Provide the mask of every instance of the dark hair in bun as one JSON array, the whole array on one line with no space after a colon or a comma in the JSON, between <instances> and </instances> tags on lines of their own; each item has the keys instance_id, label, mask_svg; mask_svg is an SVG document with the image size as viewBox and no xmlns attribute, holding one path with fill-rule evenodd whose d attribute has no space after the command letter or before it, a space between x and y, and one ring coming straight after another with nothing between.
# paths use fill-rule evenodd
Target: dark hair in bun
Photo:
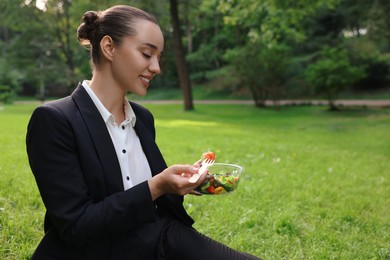
<instances>
[{"instance_id":1,"label":"dark hair in bun","mask_svg":"<svg viewBox=\"0 0 390 260\"><path fill-rule=\"evenodd\" d=\"M155 17L140 9L134 7L123 5L117 5L105 10L101 12L92 11L88 11L84 14L82 19L83 21L77 29L77 36L81 45L87 47L90 52L91 60L93 65L98 65L100 57L99 45L102 38L107 35L111 37L115 45L120 45L124 37L134 35L136 35L135 22L139 20L146 20L154 23L158 25L158 22Z\"/></svg>"},{"instance_id":2,"label":"dark hair in bun","mask_svg":"<svg viewBox=\"0 0 390 260\"><path fill-rule=\"evenodd\" d=\"M77 34L78 39L81 45L88 46L90 43L91 39L93 39L93 35L97 24L98 17L98 13L94 11L87 11L83 16L82 21L83 19L83 23L78 27Z\"/></svg>"}]
</instances>

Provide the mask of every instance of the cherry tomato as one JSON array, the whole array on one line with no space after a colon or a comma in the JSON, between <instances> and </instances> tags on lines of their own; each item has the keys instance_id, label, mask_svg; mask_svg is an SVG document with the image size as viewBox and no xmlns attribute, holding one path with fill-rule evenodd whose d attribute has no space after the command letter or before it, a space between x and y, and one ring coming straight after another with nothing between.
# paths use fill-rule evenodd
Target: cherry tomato
<instances>
[{"instance_id":1,"label":"cherry tomato","mask_svg":"<svg viewBox=\"0 0 390 260\"><path fill-rule=\"evenodd\" d=\"M202 158L205 159L215 160L216 158L215 153L211 151L212 152L207 152L203 153Z\"/></svg>"},{"instance_id":2,"label":"cherry tomato","mask_svg":"<svg viewBox=\"0 0 390 260\"><path fill-rule=\"evenodd\" d=\"M214 189L216 189L212 186L211 186L207 188L207 192L210 193L214 193Z\"/></svg>"}]
</instances>

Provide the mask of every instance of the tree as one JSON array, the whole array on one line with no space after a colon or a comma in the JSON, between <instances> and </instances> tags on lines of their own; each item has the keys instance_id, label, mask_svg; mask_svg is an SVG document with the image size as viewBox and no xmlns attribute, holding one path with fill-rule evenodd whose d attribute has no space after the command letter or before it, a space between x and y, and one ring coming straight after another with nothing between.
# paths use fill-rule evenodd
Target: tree
<instances>
[{"instance_id":1,"label":"tree","mask_svg":"<svg viewBox=\"0 0 390 260\"><path fill-rule=\"evenodd\" d=\"M284 84L287 80L286 76L291 58L287 46L293 46L303 42L306 37L305 31L302 23L306 17L315 13L315 11L324 5L331 5L334 1L317 0L319 1L299 0L287 0L283 1L273 0L259 1L255 0L239 1L231 1L225 0L220 2L219 9L225 14L224 19L226 26L241 27L241 41L245 42L241 46L237 46L230 51L235 54L226 56L237 72L237 76L251 91L256 106L265 106L265 100L271 94L274 101L280 98L280 94L285 91Z\"/></svg>"},{"instance_id":2,"label":"tree","mask_svg":"<svg viewBox=\"0 0 390 260\"><path fill-rule=\"evenodd\" d=\"M334 102L338 94L347 87L350 86L364 76L364 71L362 68L356 67L351 64L346 50L335 48L324 48L321 53L316 62L315 62L309 66L305 73L307 82L313 87L316 93L325 93L329 104L330 110L338 110L338 109Z\"/></svg>"},{"instance_id":3,"label":"tree","mask_svg":"<svg viewBox=\"0 0 390 260\"><path fill-rule=\"evenodd\" d=\"M218 0L205 0L201 1L188 1L186 5L193 4L188 7L189 11L187 19L189 21L186 30L191 32L186 34L191 36L191 40L186 40L187 44L191 43L186 59L191 69L191 78L197 80L200 82L205 82L210 79L207 72L220 70L226 63L226 62L223 58L224 51L238 43L234 34L235 30L223 24L223 15L218 9Z\"/></svg>"},{"instance_id":4,"label":"tree","mask_svg":"<svg viewBox=\"0 0 390 260\"><path fill-rule=\"evenodd\" d=\"M0 15L2 30L4 33L0 40L0 45L3 51L1 56L2 72L8 77L1 77L0 81L4 80L11 75L18 75L12 81L8 81L9 86L15 94L21 91L29 94L33 93L44 84L45 78L55 81L56 78L54 73L47 73L47 70L60 66L54 45L55 41L50 31L47 27L48 22L47 16L32 3L28 3L20 0L21 1L5 1L1 3L1 10L7 15ZM44 95L43 89L40 94L41 99ZM49 56L53 58L49 60Z\"/></svg>"},{"instance_id":5,"label":"tree","mask_svg":"<svg viewBox=\"0 0 390 260\"><path fill-rule=\"evenodd\" d=\"M388 87L390 83L390 57L388 54L390 50L390 33L388 29L390 25L390 19L389 15L390 9L390 2L385 0L377 0L372 2L361 0L354 1L350 0L343 0L340 7L344 14L346 25L344 29L345 43L352 57L352 61L354 65L365 67L365 77L360 80L354 86L354 90L373 90Z\"/></svg>"},{"instance_id":6,"label":"tree","mask_svg":"<svg viewBox=\"0 0 390 260\"><path fill-rule=\"evenodd\" d=\"M232 61L232 67L237 76L241 79L241 83L245 86L249 88L253 98L257 107L266 107L266 99L270 98L276 103L282 94L288 69L289 68L288 47L282 44L266 45L260 41L254 41L247 44L241 49L234 49L226 54L227 59Z\"/></svg>"},{"instance_id":7,"label":"tree","mask_svg":"<svg viewBox=\"0 0 390 260\"><path fill-rule=\"evenodd\" d=\"M390 2L386 0L377 0L370 2L363 0L217 0L165 1L143 0L132 0L130 4L154 14L158 19L166 40L166 46L161 64L162 77L157 77L153 83L153 87L173 86L182 87L185 110L193 109L191 84L201 84L212 89L252 93L256 104L261 106L268 97L276 100L285 94L297 97L307 97L307 85L302 84L304 72L324 46L333 47L340 46L348 50L351 65L365 68L366 76L353 85L353 90L369 90L387 87L390 81L389 73L390 69L390 33L388 29L390 22ZM103 0L99 1L85 0L72 1L68 0L47 0L45 9L37 9L35 0L0 0L0 84L7 96L13 93L28 95L39 93L41 99L47 94L58 96L66 94L81 80L90 77L91 73L87 51L77 44L76 29L80 23L83 13L87 10L102 10L115 4L124 3L119 0Z\"/></svg>"},{"instance_id":8,"label":"tree","mask_svg":"<svg viewBox=\"0 0 390 260\"><path fill-rule=\"evenodd\" d=\"M170 0L170 10L173 29L174 50L176 67L178 74L181 88L182 88L184 99L184 110L188 111L189 110L193 110L193 105L191 84L185 58L184 50L182 42L182 37L180 29L180 22L178 12L178 5L177 0Z\"/></svg>"},{"instance_id":9,"label":"tree","mask_svg":"<svg viewBox=\"0 0 390 260\"><path fill-rule=\"evenodd\" d=\"M49 6L55 14L53 24L56 24L55 28L53 28L59 44L59 47L63 55L63 58L67 68L65 72L66 83L67 91L70 92L74 88L75 82L74 73L75 69L74 56L74 38L75 27L71 22L70 9L72 4L72 0L61 0L59 1L47 2L53 4Z\"/></svg>"}]
</instances>

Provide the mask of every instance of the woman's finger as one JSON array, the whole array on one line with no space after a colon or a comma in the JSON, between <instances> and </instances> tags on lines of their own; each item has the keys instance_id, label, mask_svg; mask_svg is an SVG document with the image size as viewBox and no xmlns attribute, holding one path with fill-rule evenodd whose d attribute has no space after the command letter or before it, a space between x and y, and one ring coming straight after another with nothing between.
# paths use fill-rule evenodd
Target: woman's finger
<instances>
[{"instance_id":1,"label":"woman's finger","mask_svg":"<svg viewBox=\"0 0 390 260\"><path fill-rule=\"evenodd\" d=\"M197 196L202 196L202 193L199 192L195 190L191 190L189 193L189 194Z\"/></svg>"}]
</instances>

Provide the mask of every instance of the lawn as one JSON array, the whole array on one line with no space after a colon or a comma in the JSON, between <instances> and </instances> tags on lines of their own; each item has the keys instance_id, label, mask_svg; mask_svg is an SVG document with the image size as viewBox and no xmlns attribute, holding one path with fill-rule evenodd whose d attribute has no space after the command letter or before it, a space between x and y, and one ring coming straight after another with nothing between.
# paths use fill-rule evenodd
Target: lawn
<instances>
[{"instance_id":1,"label":"lawn","mask_svg":"<svg viewBox=\"0 0 390 260\"><path fill-rule=\"evenodd\" d=\"M266 259L390 259L390 113L390 109L366 110L350 110L339 112L328 112L326 107L284 107L278 111L271 109L259 109L249 105L196 105L194 112L184 112L181 105L159 105L145 104L155 116L158 137L157 141L168 163L191 163L198 159L204 151L215 150L219 162L237 163L246 168L238 190L228 195L211 196L205 195L201 197L189 196L185 197L185 206L196 221L195 227L202 232L234 248L246 251ZM27 162L24 141L27 122L34 107L30 105L5 106L0 112L0 143L1 147L0 168L0 259L26 259L33 251L43 234L42 228L44 209Z\"/></svg>"}]
</instances>

